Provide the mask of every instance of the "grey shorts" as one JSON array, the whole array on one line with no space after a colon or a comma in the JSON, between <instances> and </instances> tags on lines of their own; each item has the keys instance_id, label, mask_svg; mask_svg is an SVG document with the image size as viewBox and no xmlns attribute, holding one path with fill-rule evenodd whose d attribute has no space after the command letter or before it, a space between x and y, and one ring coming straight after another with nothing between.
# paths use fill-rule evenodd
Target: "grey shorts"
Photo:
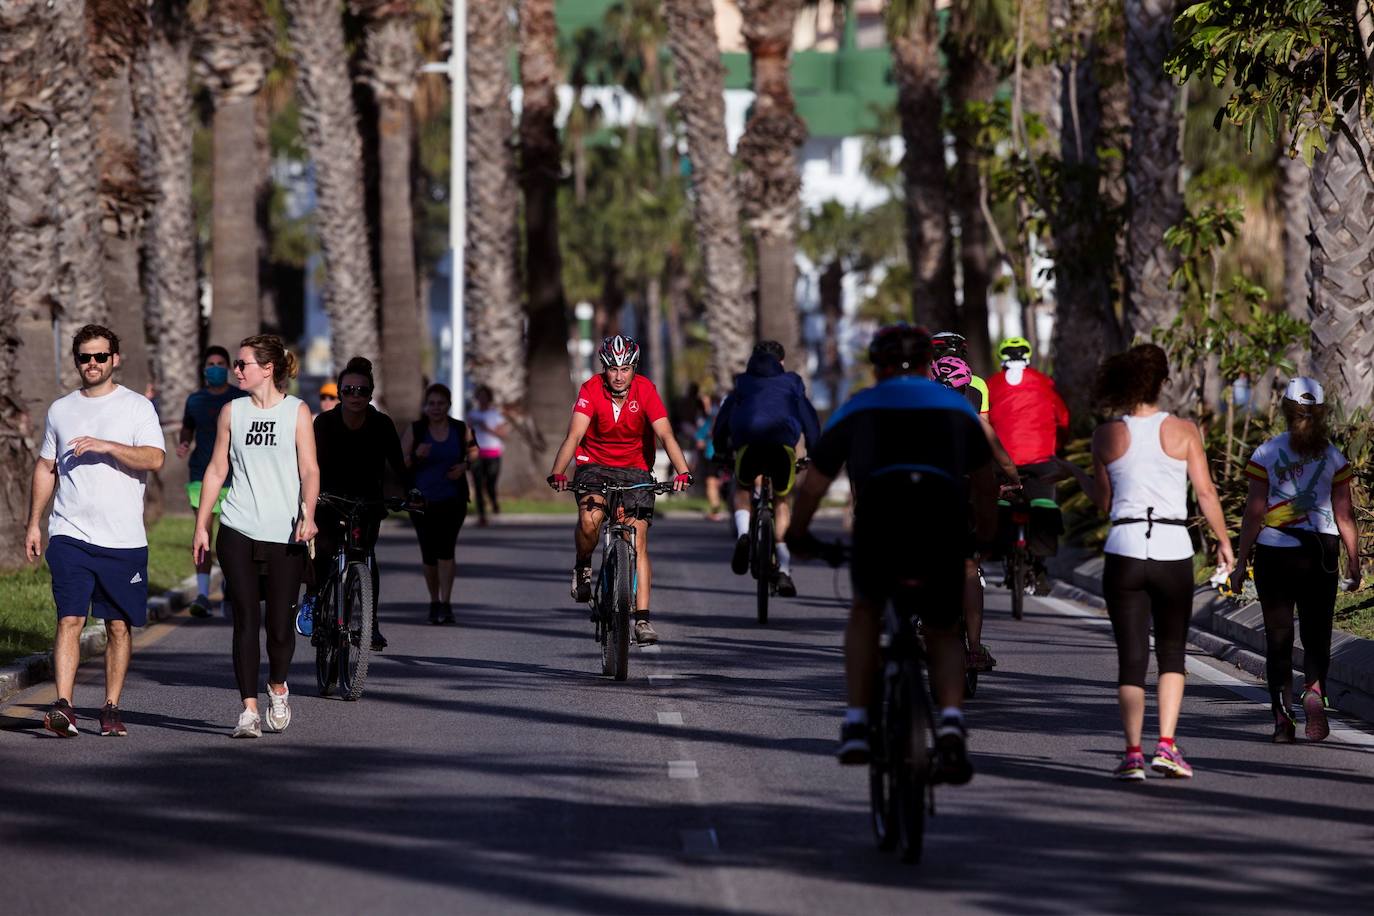
<instances>
[{"instance_id":1,"label":"grey shorts","mask_svg":"<svg viewBox=\"0 0 1374 916\"><path fill-rule=\"evenodd\" d=\"M650 472L631 468L617 468L594 465L584 465L577 468L573 480L573 486L625 486L637 484L652 483L654 479ZM620 503L627 515L652 523L656 496L652 488L648 487L619 493ZM600 503L606 498L599 495L591 496L583 494L576 496L582 505L590 498Z\"/></svg>"}]
</instances>

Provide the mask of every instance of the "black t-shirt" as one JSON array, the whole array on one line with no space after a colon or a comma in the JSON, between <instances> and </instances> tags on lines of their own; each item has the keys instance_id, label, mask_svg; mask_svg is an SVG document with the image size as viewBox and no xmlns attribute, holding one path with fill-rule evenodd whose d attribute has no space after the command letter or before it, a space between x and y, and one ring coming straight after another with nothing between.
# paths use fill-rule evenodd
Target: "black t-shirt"
<instances>
[{"instance_id":1,"label":"black t-shirt","mask_svg":"<svg viewBox=\"0 0 1374 916\"><path fill-rule=\"evenodd\" d=\"M899 375L858 393L835 412L810 455L814 467L828 477L834 477L846 465L856 501L856 514L865 510L864 495L872 476L891 470L918 471L932 478L949 481L951 494L965 494L967 475L983 467L994 458L976 414L964 396L928 379Z\"/></svg>"},{"instance_id":2,"label":"black t-shirt","mask_svg":"<svg viewBox=\"0 0 1374 916\"><path fill-rule=\"evenodd\" d=\"M399 436L391 419L370 405L362 426L356 430L348 428L343 419L343 408L339 406L318 416L314 421L314 431L321 478L321 492L363 499L378 499L382 498L386 466L390 465L396 476L403 484L408 482L409 475L404 463Z\"/></svg>"}]
</instances>

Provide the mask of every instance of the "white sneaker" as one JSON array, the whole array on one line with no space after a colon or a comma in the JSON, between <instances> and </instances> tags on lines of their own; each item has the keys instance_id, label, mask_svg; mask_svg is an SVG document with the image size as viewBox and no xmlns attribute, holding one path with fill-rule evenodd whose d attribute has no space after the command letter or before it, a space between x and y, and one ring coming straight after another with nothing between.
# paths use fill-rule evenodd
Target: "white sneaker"
<instances>
[{"instance_id":1,"label":"white sneaker","mask_svg":"<svg viewBox=\"0 0 1374 916\"><path fill-rule=\"evenodd\" d=\"M232 734L232 738L261 738L261 719L258 713L246 708L240 714L236 728Z\"/></svg>"},{"instance_id":2,"label":"white sneaker","mask_svg":"<svg viewBox=\"0 0 1374 916\"><path fill-rule=\"evenodd\" d=\"M266 714L266 722L270 729L276 732L282 732L289 726L291 719L291 710L289 704L289 689L284 685L284 692L278 695L269 684L267 692L270 703L269 709Z\"/></svg>"}]
</instances>

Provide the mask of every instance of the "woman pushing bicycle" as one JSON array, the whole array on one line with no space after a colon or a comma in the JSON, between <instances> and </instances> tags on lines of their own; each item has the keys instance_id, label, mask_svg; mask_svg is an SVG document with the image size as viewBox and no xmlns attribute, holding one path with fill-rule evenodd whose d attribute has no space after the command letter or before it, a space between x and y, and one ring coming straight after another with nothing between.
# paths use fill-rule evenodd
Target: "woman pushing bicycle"
<instances>
[{"instance_id":1,"label":"woman pushing bicycle","mask_svg":"<svg viewBox=\"0 0 1374 916\"><path fill-rule=\"evenodd\" d=\"M636 373L641 351L634 339L618 335L605 338L597 354L605 370L582 384L574 405L568 433L557 453L547 482L558 492L578 487L613 486L651 483L655 438L661 443L677 473L673 482L675 492L689 488L692 478L663 403L652 381ZM649 620L651 576L647 531L652 521L655 495L650 488L626 492L623 507L626 515L633 516L637 543L637 581L634 636L639 645L655 644L659 639ZM601 527L604 503L595 495L580 497L575 540L576 559L572 580L572 598L579 603L590 600L592 592L591 560ZM576 458L576 470L571 483L566 475L567 466Z\"/></svg>"}]
</instances>

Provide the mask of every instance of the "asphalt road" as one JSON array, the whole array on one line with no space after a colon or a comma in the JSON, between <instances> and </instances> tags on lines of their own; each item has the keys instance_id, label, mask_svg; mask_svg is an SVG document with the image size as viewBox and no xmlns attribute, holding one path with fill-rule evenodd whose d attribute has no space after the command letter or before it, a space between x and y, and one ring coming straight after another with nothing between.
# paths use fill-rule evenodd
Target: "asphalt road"
<instances>
[{"instance_id":1,"label":"asphalt road","mask_svg":"<svg viewBox=\"0 0 1374 916\"><path fill-rule=\"evenodd\" d=\"M1110 631L1093 613L1055 599L1031 600L1024 622L1010 620L1004 592L991 591L987 639L1001 662L969 707L977 776L967 788L940 790L922 866L904 866L871 845L864 770L839 767L830 757L842 707L840 642L848 580L818 566L797 569L802 598L777 602L768 628L754 624L751 581L730 575L724 530L698 521L662 521L653 528L659 651L634 650L629 683L604 681L586 614L567 600L570 522L467 529L460 542L459 625L430 627L413 539L400 527L384 535L382 624L392 645L373 665L360 703L314 697L313 656L303 640L293 668L293 725L254 742L228 739L238 711L226 621L181 618L143 634L124 699L129 738L100 738L91 730L102 695L99 663L86 663L76 697L84 734L61 741L39 727L52 687L34 688L0 710L0 850L5 914L625 912L667 913L1156 912L1367 912L1374 885L1367 862L1374 836L1374 742L1363 725L1341 726L1324 745L1271 746L1262 694L1237 670L1194 657L1179 738L1198 774L1193 780L1121 785L1106 777L1120 752Z\"/></svg>"}]
</instances>

